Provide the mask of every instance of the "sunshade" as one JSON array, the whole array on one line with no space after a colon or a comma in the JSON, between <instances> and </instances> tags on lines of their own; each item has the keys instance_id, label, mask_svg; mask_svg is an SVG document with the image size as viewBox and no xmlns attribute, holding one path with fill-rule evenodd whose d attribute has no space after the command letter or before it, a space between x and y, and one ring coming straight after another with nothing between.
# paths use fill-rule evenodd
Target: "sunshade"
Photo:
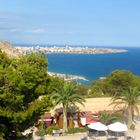
<instances>
[{"instance_id":1,"label":"sunshade","mask_svg":"<svg viewBox=\"0 0 140 140\"><path fill-rule=\"evenodd\" d=\"M93 129L99 131L106 131L108 129L107 126L106 126L100 122L96 122L94 123L90 123L92 124L88 125L88 128Z\"/></svg>"},{"instance_id":2,"label":"sunshade","mask_svg":"<svg viewBox=\"0 0 140 140\"><path fill-rule=\"evenodd\" d=\"M86 124L86 118L80 118L81 123L84 127Z\"/></svg>"},{"instance_id":3,"label":"sunshade","mask_svg":"<svg viewBox=\"0 0 140 140\"><path fill-rule=\"evenodd\" d=\"M116 123L113 123L109 125L108 124L108 129L115 132L124 132L128 130L127 126L125 124L118 122L114 122Z\"/></svg>"}]
</instances>

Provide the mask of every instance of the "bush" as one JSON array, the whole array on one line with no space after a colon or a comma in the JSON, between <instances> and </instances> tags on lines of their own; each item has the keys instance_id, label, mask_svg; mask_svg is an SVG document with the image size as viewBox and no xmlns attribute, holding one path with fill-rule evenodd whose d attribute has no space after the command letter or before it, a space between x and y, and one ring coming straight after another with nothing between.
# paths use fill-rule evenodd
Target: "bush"
<instances>
[{"instance_id":1,"label":"bush","mask_svg":"<svg viewBox=\"0 0 140 140\"><path fill-rule=\"evenodd\" d=\"M119 121L124 121L125 118L124 117L121 113L113 113L111 114L105 111L101 111L103 112L99 112L98 116L99 114L99 119L101 123L102 121L102 123L107 125L114 122Z\"/></svg>"},{"instance_id":2,"label":"bush","mask_svg":"<svg viewBox=\"0 0 140 140\"><path fill-rule=\"evenodd\" d=\"M55 130L59 130L59 127L56 125L52 125L48 127L46 131L48 135L49 134L52 134L52 131Z\"/></svg>"},{"instance_id":3,"label":"bush","mask_svg":"<svg viewBox=\"0 0 140 140\"><path fill-rule=\"evenodd\" d=\"M19 137L18 140L32 140L32 136L27 136L29 137L21 136L23 137ZM0 140L1 140L1 139L0 138Z\"/></svg>"},{"instance_id":4,"label":"bush","mask_svg":"<svg viewBox=\"0 0 140 140\"><path fill-rule=\"evenodd\" d=\"M47 134L47 132L45 128L44 122L42 121L39 126L38 130L35 134L38 136L45 136L43 135Z\"/></svg>"},{"instance_id":5,"label":"bush","mask_svg":"<svg viewBox=\"0 0 140 140\"><path fill-rule=\"evenodd\" d=\"M80 128L69 128L67 133L70 134L72 134L82 132L86 132L88 130L84 127Z\"/></svg>"},{"instance_id":6,"label":"bush","mask_svg":"<svg viewBox=\"0 0 140 140\"><path fill-rule=\"evenodd\" d=\"M92 98L105 97L110 97L107 95L105 95L99 92L94 92L96 93L91 93L84 96L87 98Z\"/></svg>"}]
</instances>

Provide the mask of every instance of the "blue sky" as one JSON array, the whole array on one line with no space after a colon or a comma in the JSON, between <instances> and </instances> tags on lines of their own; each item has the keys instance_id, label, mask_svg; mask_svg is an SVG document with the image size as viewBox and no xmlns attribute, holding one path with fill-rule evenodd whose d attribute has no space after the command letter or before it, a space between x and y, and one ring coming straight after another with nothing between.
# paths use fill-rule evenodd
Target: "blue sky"
<instances>
[{"instance_id":1,"label":"blue sky","mask_svg":"<svg viewBox=\"0 0 140 140\"><path fill-rule=\"evenodd\" d=\"M85 45L124 46L140 46L140 0L0 0L0 40L5 40L10 42L14 44L57 44L80 45Z\"/></svg>"}]
</instances>

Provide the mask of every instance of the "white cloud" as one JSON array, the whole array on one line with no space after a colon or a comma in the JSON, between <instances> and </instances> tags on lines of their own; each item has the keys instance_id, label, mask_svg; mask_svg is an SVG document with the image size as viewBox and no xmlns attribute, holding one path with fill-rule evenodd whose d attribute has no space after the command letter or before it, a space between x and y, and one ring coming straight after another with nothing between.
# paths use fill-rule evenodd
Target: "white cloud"
<instances>
[{"instance_id":1,"label":"white cloud","mask_svg":"<svg viewBox=\"0 0 140 140\"><path fill-rule=\"evenodd\" d=\"M46 33L48 31L46 29L40 28L36 28L38 29L34 29L26 31L26 32L31 33L36 33L37 34L42 33Z\"/></svg>"},{"instance_id":2,"label":"white cloud","mask_svg":"<svg viewBox=\"0 0 140 140\"><path fill-rule=\"evenodd\" d=\"M47 30L42 28L30 29L16 28L10 28L4 27L0 27L0 31L4 32L15 33L17 32L28 33L40 34L48 32L47 31Z\"/></svg>"},{"instance_id":3,"label":"white cloud","mask_svg":"<svg viewBox=\"0 0 140 140\"><path fill-rule=\"evenodd\" d=\"M12 32L17 32L21 30L14 28L12 30L12 28L7 31Z\"/></svg>"},{"instance_id":4,"label":"white cloud","mask_svg":"<svg viewBox=\"0 0 140 140\"><path fill-rule=\"evenodd\" d=\"M1 27L0 30L0 31L4 32L8 32L13 33L11 32L16 32L20 31L20 29L12 28Z\"/></svg>"}]
</instances>

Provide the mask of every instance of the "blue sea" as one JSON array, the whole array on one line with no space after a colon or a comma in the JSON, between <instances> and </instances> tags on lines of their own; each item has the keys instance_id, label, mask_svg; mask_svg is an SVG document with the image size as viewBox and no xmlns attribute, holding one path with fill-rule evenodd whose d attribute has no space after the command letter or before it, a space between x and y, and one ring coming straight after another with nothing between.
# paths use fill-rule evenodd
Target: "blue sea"
<instances>
[{"instance_id":1,"label":"blue sea","mask_svg":"<svg viewBox=\"0 0 140 140\"><path fill-rule=\"evenodd\" d=\"M103 54L98 54L92 55L94 54L46 54L46 56L48 59L49 64L48 67L49 71L52 72L68 74L83 76L90 81L78 81L84 84L88 84L93 83L91 82L98 79L101 77L105 77L109 75L113 70L128 70L132 72L137 75L140 75L140 48L136 47L128 47L123 48L123 47L119 49L125 49L129 51L124 53Z\"/></svg>"}]
</instances>

